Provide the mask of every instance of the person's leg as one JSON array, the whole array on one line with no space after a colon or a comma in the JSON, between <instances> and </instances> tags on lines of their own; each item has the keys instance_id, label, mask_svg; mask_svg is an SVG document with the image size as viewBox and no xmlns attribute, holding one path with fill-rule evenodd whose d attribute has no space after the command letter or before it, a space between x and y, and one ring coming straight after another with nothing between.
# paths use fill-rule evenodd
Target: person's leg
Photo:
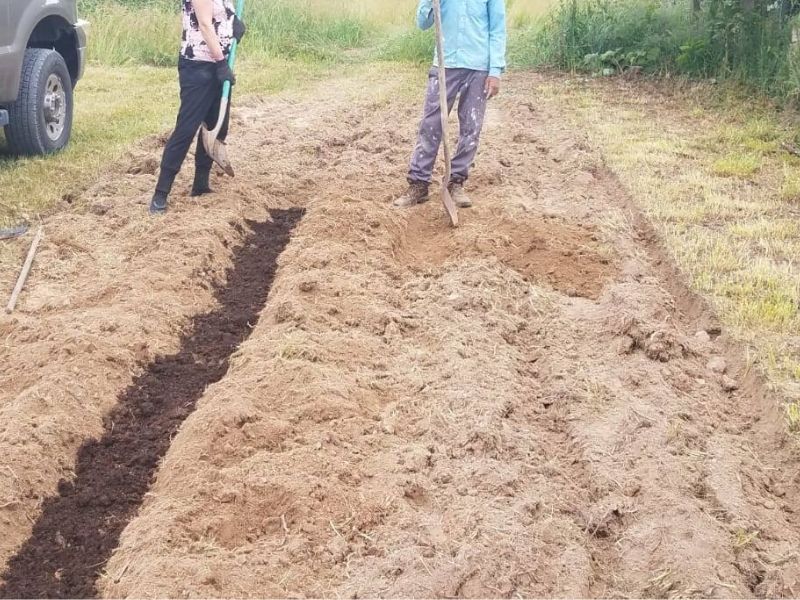
<instances>
[{"instance_id":1,"label":"person's leg","mask_svg":"<svg viewBox=\"0 0 800 600\"><path fill-rule=\"evenodd\" d=\"M209 182L210 174L213 165L213 161L206 151L202 138L202 132L198 132L195 156L195 175L194 182L191 193L192 196L198 196L212 192ZM217 94L217 100L213 102L204 120L206 127L212 129L216 126L219 114L222 87L220 84ZM231 105L230 102L218 138L219 140L225 141L227 137L230 121Z\"/></svg>"},{"instance_id":2,"label":"person's leg","mask_svg":"<svg viewBox=\"0 0 800 600\"><path fill-rule=\"evenodd\" d=\"M428 189L433 177L433 171L441 142L442 134L438 69L434 67L430 72L426 92L422 120L420 124L418 137L415 149L411 159L408 175L409 189L393 203L398 207L404 207L414 205L426 201L428 197ZM460 87L463 69L447 69L447 84L448 111L452 110Z\"/></svg>"},{"instance_id":3,"label":"person's leg","mask_svg":"<svg viewBox=\"0 0 800 600\"><path fill-rule=\"evenodd\" d=\"M478 71L469 71L467 75L463 78L459 101L459 118L460 128L459 143L451 164L451 179L449 183L450 192L453 200L458 207L465 208L472 206L472 202L462 186L467 179L477 153L488 100L485 88L487 73Z\"/></svg>"},{"instance_id":4,"label":"person's leg","mask_svg":"<svg viewBox=\"0 0 800 600\"><path fill-rule=\"evenodd\" d=\"M202 121L208 112L213 98L209 91L213 88L216 81L212 64L210 68L204 63L186 64L192 61L182 61L179 71L181 104L176 122L176 126L165 147L161 163L161 168L150 212L162 212L166 210L169 193Z\"/></svg>"},{"instance_id":5,"label":"person's leg","mask_svg":"<svg viewBox=\"0 0 800 600\"><path fill-rule=\"evenodd\" d=\"M411 161L408 176L409 182L420 182L431 183L435 164L442 138L438 69L434 68L430 71L422 119L420 126L417 143ZM447 69L446 75L447 81L447 89L448 111L451 111L462 83L464 69Z\"/></svg>"},{"instance_id":6,"label":"person's leg","mask_svg":"<svg viewBox=\"0 0 800 600\"><path fill-rule=\"evenodd\" d=\"M463 79L460 94L458 113L460 126L460 131L458 147L452 161L451 183L462 184L468 179L470 170L474 162L478 149L486 111L488 99L485 89L488 73L480 71L470 71Z\"/></svg>"}]
</instances>

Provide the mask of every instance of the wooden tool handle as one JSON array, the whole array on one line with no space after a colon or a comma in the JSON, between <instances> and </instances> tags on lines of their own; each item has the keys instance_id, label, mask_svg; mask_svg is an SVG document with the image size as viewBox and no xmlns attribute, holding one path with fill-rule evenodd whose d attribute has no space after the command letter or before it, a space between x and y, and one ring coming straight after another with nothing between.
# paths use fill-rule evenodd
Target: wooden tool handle
<instances>
[{"instance_id":1,"label":"wooden tool handle","mask_svg":"<svg viewBox=\"0 0 800 600\"><path fill-rule=\"evenodd\" d=\"M43 227L40 226L32 243L20 274L6 309L7 314L12 313L16 305L17 300L23 288L29 273L38 247L43 235Z\"/></svg>"},{"instance_id":2,"label":"wooden tool handle","mask_svg":"<svg viewBox=\"0 0 800 600\"><path fill-rule=\"evenodd\" d=\"M433 0L437 48L439 78L439 89L442 129L442 140L444 152L445 170L443 185L448 186L451 173L451 161L449 144L449 140L447 88L444 48L444 39L442 25L441 4L441 0Z\"/></svg>"}]
</instances>

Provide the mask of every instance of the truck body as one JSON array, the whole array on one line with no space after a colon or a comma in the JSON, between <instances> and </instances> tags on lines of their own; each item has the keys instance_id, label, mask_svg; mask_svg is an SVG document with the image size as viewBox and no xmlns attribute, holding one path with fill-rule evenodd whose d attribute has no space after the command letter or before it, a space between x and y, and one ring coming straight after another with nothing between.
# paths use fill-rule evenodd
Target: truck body
<instances>
[{"instance_id":1,"label":"truck body","mask_svg":"<svg viewBox=\"0 0 800 600\"><path fill-rule=\"evenodd\" d=\"M72 122L72 90L84 72L87 37L87 23L78 19L77 0L0 0L0 125L5 126L7 140L12 150L24 154L34 154L55 151L64 146L68 140Z\"/></svg>"}]
</instances>

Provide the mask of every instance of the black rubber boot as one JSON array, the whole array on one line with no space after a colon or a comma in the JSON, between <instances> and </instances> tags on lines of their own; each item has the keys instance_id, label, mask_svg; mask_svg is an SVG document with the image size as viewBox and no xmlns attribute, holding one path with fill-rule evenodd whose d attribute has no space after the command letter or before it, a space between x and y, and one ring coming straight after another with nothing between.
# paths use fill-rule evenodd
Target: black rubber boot
<instances>
[{"instance_id":1,"label":"black rubber boot","mask_svg":"<svg viewBox=\"0 0 800 600\"><path fill-rule=\"evenodd\" d=\"M193 186L191 192L191 196L194 197L200 196L211 193L213 191L210 187L209 181L210 171L196 171Z\"/></svg>"},{"instance_id":2,"label":"black rubber boot","mask_svg":"<svg viewBox=\"0 0 800 600\"><path fill-rule=\"evenodd\" d=\"M150 204L149 211L151 215L158 215L166 213L168 208L168 195L163 192L156 191L153 196Z\"/></svg>"}]
</instances>

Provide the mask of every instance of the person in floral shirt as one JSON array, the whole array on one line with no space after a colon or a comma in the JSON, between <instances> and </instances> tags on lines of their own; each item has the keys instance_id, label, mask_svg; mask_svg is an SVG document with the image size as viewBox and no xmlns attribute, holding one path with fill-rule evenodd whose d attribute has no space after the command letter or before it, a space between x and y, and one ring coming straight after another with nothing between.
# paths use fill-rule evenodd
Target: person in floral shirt
<instances>
[{"instance_id":1,"label":"person in floral shirt","mask_svg":"<svg viewBox=\"0 0 800 600\"><path fill-rule=\"evenodd\" d=\"M150 206L150 214L164 214L168 208L168 198L175 179L196 136L195 176L191 194L197 196L210 193L209 177L213 161L208 155L198 132L203 122L211 129L217 124L222 86L227 81L235 84L235 77L228 63L228 59L234 38L240 41L245 32L245 26L236 16L231 0L183 0L182 13L183 29L178 68L181 102L175 128L164 149L158 181ZM228 132L230 110L218 138L224 141Z\"/></svg>"}]
</instances>

